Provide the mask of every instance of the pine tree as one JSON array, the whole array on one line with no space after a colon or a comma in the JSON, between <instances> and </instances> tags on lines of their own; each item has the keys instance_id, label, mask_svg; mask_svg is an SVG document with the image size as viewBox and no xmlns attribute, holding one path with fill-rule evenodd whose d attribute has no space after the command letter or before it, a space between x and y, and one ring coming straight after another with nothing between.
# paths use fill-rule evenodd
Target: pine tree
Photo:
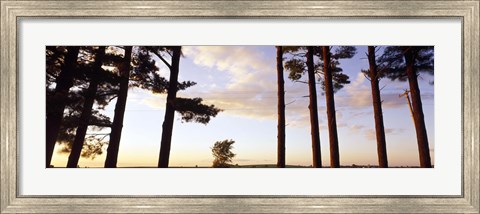
<instances>
[{"instance_id":1,"label":"pine tree","mask_svg":"<svg viewBox=\"0 0 480 214\"><path fill-rule=\"evenodd\" d=\"M331 46L321 46L322 52L320 57L323 61L323 72L324 76L323 83L325 94L326 100L327 114L329 134L330 150L330 164L332 168L340 168L340 163L337 128L334 94L335 89L340 89L345 84L350 83L348 76L342 73L342 69L338 67L339 63L339 59L350 58L354 56L356 52L356 48L352 46L340 46L335 49L335 53L331 53ZM334 85L334 78L337 86Z\"/></svg>"},{"instance_id":2,"label":"pine tree","mask_svg":"<svg viewBox=\"0 0 480 214\"><path fill-rule=\"evenodd\" d=\"M107 156L105 162L105 168L115 168L117 164L118 155L121 136L126 105L128 93L131 65L132 46L124 46L124 57L118 68L119 72L120 83L119 88L112 125L108 148L107 149Z\"/></svg>"},{"instance_id":3,"label":"pine tree","mask_svg":"<svg viewBox=\"0 0 480 214\"><path fill-rule=\"evenodd\" d=\"M277 54L276 58L277 66L276 64L277 69L278 101L278 110L277 141L277 168L285 168L285 128L286 124L285 119L285 98L284 79L283 75L284 70L283 65L283 51L282 46L277 46Z\"/></svg>"},{"instance_id":4,"label":"pine tree","mask_svg":"<svg viewBox=\"0 0 480 214\"><path fill-rule=\"evenodd\" d=\"M368 46L368 51L367 55L369 64L369 70L362 70L366 78L370 81L371 85L372 102L374 113L375 125L377 146L378 162L380 168L388 168L388 161L387 154L385 133L383 117L381 96L379 84L380 80L384 75L384 68L382 67L379 68L377 65L376 50L375 46Z\"/></svg>"},{"instance_id":5,"label":"pine tree","mask_svg":"<svg viewBox=\"0 0 480 214\"><path fill-rule=\"evenodd\" d=\"M67 52L64 58L63 63L61 66L61 71L59 75L56 79L56 84L54 92L50 95L50 100L56 104L50 107L50 111L47 111L46 124L46 168L50 167L51 161L55 146L57 137L61 126L63 115L65 108L67 100L68 93L73 84L73 78L75 70L77 66L77 60L80 47L76 46L71 46L67 48ZM47 68L47 82L49 79L49 71ZM58 57L54 57L54 59Z\"/></svg>"},{"instance_id":6,"label":"pine tree","mask_svg":"<svg viewBox=\"0 0 480 214\"><path fill-rule=\"evenodd\" d=\"M102 67L103 63L103 59L105 55L105 46L100 46L97 50L95 56L95 60L93 68L89 75L90 77L89 86L86 92L84 101L83 108L76 131L75 139L72 145L72 149L68 159L67 166L69 168L76 168L78 165L78 163L84 143L86 134L90 121L92 114L92 110L95 100L97 94L98 86L102 79L103 68Z\"/></svg>"},{"instance_id":7,"label":"pine tree","mask_svg":"<svg viewBox=\"0 0 480 214\"><path fill-rule=\"evenodd\" d=\"M384 53L380 59L381 64L389 65L386 73L387 77L393 80L397 80L404 81L408 80L411 94L413 114L419 152L420 166L424 168L430 168L432 167L430 155L428 138L424 118L422 103L418 81L419 74L423 72L433 74L434 70L434 50L433 46L390 46L384 49Z\"/></svg>"},{"instance_id":8,"label":"pine tree","mask_svg":"<svg viewBox=\"0 0 480 214\"><path fill-rule=\"evenodd\" d=\"M316 99L316 90L315 86L316 82L315 76L318 75L321 87L326 95L330 145L331 167L339 167L338 139L336 129L336 121L333 94L340 89L346 84L350 83L348 76L342 73L339 60L353 57L356 52L356 48L351 46L337 46L334 53L330 53L331 47L326 46L322 47L316 46L292 46L285 49L292 56L286 61L285 66L289 72L289 78L295 81L299 81L305 73L308 73L308 77L310 104L310 119L312 139L312 143L313 157L314 161L313 166L317 168L319 164L320 152L320 145L318 123L318 117ZM317 63L314 62L314 56L318 57Z\"/></svg>"},{"instance_id":9,"label":"pine tree","mask_svg":"<svg viewBox=\"0 0 480 214\"><path fill-rule=\"evenodd\" d=\"M93 47L79 47L79 52L76 61L76 67L72 77L72 85L66 97L63 101L65 105L62 122L57 136L55 140L62 147L57 151L60 153L71 153L76 132L80 119L86 92L88 87L89 75L91 75L94 55L93 51ZM59 101L54 96L56 82L60 76L62 64L64 60L64 53L68 47L60 46L48 46L46 55L47 59L46 68L47 73L46 84L46 109L47 115L56 109ZM115 89L112 84L108 84L104 81L99 87L99 92L96 97L97 109L92 109L92 114L88 125L91 126L93 131L99 131L110 126L110 119L106 116L99 113L98 109L103 109L111 98L112 93ZM103 140L108 135L94 134L87 134L81 153L81 157L94 159L98 155L102 154L103 146L107 143ZM110 82L114 82L114 76L110 74L110 77L106 77Z\"/></svg>"},{"instance_id":10,"label":"pine tree","mask_svg":"<svg viewBox=\"0 0 480 214\"><path fill-rule=\"evenodd\" d=\"M83 107L91 78L95 74L101 81L97 85L97 92L95 96L95 108L91 108L91 116L88 123L88 129L94 133L86 133L80 157L93 159L98 155L103 154L103 148L108 142L104 140L109 136L98 132L104 129L112 126L109 118L99 112L108 105L109 101L115 98L118 90L117 85L118 79L116 75L111 72L99 69L99 73L94 73L95 59L95 52L98 47L92 46L80 47L79 56L77 62L78 66L75 73L73 81L73 86L68 94L66 106L63 119L56 142L62 146L57 152L62 153L71 154L76 133L80 123L80 117L83 111ZM56 65L47 63L47 113L57 104L51 99L52 95L51 89L54 84L58 71L55 71ZM112 66L112 61L117 61L119 57L111 53L103 55L103 66ZM58 46L57 49L64 49L65 47ZM47 53L47 60L49 58Z\"/></svg>"},{"instance_id":11,"label":"pine tree","mask_svg":"<svg viewBox=\"0 0 480 214\"><path fill-rule=\"evenodd\" d=\"M211 117L215 117L221 110L212 105L208 105L202 104L202 98L181 98L177 97L177 91L186 89L186 88L194 85L194 82L183 82L181 85L178 81L178 77L180 68L181 46L162 46L160 47L148 47L147 49L161 60L167 66L170 71L170 78L168 82L166 107L164 121L162 127L162 135L158 166L160 168L165 168L169 166L169 161L175 111L181 114L183 121L190 122L197 122L205 124L209 122ZM167 54L170 58L170 62L167 61L166 56Z\"/></svg>"}]
</instances>

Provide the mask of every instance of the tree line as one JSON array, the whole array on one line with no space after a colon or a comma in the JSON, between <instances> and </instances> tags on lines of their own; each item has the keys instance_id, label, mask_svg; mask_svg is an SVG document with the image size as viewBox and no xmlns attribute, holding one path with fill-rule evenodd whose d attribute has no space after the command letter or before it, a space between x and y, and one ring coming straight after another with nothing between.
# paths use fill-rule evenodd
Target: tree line
<instances>
[{"instance_id":1,"label":"tree line","mask_svg":"<svg viewBox=\"0 0 480 214\"><path fill-rule=\"evenodd\" d=\"M340 66L340 59L352 58L356 53L356 47L350 46L276 46L277 51L278 107L277 167L285 167L285 106L283 73L285 68L289 73L289 80L298 81L303 75L307 75L309 92L309 104L313 167L318 168L322 167L321 156L319 124L318 119L317 92L316 85L318 81L326 98L327 119L330 153L330 168L340 168L340 163L334 93L350 82L348 77ZM384 168L388 167L388 161L382 109L382 103L379 85L379 81L383 78L388 78L392 80L408 81L412 100L412 109L419 153L420 166L427 169L432 167L429 150L429 146L417 76L424 71L433 75L434 70L434 50L432 46L386 46L380 56L375 56L380 47L368 46L367 59L368 57L369 69L361 71L371 83L372 104L374 113L378 160L379 167Z\"/></svg>"},{"instance_id":2,"label":"tree line","mask_svg":"<svg viewBox=\"0 0 480 214\"><path fill-rule=\"evenodd\" d=\"M175 111L180 114L182 121L206 124L222 110L212 105L203 104L203 98L183 98L177 96L177 90L183 90L196 84L192 81L178 82L180 59L182 54L180 46L127 46L119 47L105 46L91 47L69 46L65 47L49 46L46 50L46 66L47 74L46 89L47 93L46 140L46 167L51 167L51 161L56 142L64 145L61 151L70 153L66 168L77 168L80 156L89 157L102 154L103 142L104 137L92 136L86 137L86 133L89 126L99 130L110 128L109 140L104 168L116 168L129 87L137 87L148 90L154 93L167 93L166 110L162 127L161 147L159 156L158 167L168 167ZM116 97L116 101L113 120L98 112ZM154 56L164 63L171 73L168 80L158 74L159 69L155 64Z\"/></svg>"},{"instance_id":3,"label":"tree line","mask_svg":"<svg viewBox=\"0 0 480 214\"><path fill-rule=\"evenodd\" d=\"M69 153L67 167L72 168L78 167L79 157L94 157L103 153L103 147L108 144L104 168L116 168L129 87L136 87L156 93L167 94L165 113L163 122L158 167L164 168L169 166L169 160L175 112L179 113L182 121L206 124L222 110L214 105L205 105L202 98L183 98L177 96L177 91L196 85L194 81L178 81L182 51L182 46L47 46L46 53L46 167L50 167L55 145L62 145L61 152ZM277 160L277 167L285 168L285 105L284 72L288 72L288 79L301 83L302 76L307 75L309 92L309 106L312 147L312 167L322 167L316 85L319 84L326 99L329 141L330 147L330 167L340 167L340 159L334 93L350 82L340 65L340 59L351 59L356 53L356 48L352 46L276 46L276 59L278 93ZM417 79L420 72L427 72L433 74L433 47L413 46L389 46L384 48L381 56L376 56L379 47L369 46L367 55L370 68L361 71L371 83L372 97L372 104L374 112L379 167L388 167L388 162L379 83L380 79L385 78L409 82L421 167L431 167L429 148L419 88ZM100 113L113 99L116 99L113 119ZM156 61L162 62L169 71L169 79L160 76ZM109 135L87 135L88 128L96 130L110 129ZM230 148L232 143L225 143L225 148ZM109 137L108 143L104 142L105 137Z\"/></svg>"}]
</instances>

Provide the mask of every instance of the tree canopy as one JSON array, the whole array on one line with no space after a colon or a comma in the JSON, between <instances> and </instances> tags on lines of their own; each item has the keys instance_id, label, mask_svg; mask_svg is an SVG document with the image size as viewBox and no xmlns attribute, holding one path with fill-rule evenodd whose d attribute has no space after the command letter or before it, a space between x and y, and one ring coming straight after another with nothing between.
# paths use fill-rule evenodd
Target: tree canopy
<instances>
[{"instance_id":1,"label":"tree canopy","mask_svg":"<svg viewBox=\"0 0 480 214\"><path fill-rule=\"evenodd\" d=\"M389 46L384 49L383 55L378 59L378 66L385 68L385 73L386 77L393 80L407 81L406 64L404 56L405 52L410 50L414 55L414 64L415 72L417 72L417 75L421 73L434 74L434 46Z\"/></svg>"},{"instance_id":2,"label":"tree canopy","mask_svg":"<svg viewBox=\"0 0 480 214\"><path fill-rule=\"evenodd\" d=\"M285 67L289 74L289 79L295 81L299 81L302 77L307 72L306 57L307 46L283 46L284 52L286 53L287 59L285 62ZM343 73L343 70L340 66L340 59L351 58L356 54L356 48L352 46L335 46L334 51L331 55L330 66L332 73L333 86L334 92L336 92L344 87L344 85L350 83L349 76ZM325 84L323 76L323 58L322 51L320 46L313 46L313 53L318 59L314 65L318 80L323 91L325 91Z\"/></svg>"},{"instance_id":3,"label":"tree canopy","mask_svg":"<svg viewBox=\"0 0 480 214\"><path fill-rule=\"evenodd\" d=\"M232 145L236 142L232 140L224 140L222 141L217 141L211 149L212 149L212 153L214 157L213 163L212 167L217 168L227 168L231 167L232 160L236 155L236 154L232 152L233 147Z\"/></svg>"}]
</instances>

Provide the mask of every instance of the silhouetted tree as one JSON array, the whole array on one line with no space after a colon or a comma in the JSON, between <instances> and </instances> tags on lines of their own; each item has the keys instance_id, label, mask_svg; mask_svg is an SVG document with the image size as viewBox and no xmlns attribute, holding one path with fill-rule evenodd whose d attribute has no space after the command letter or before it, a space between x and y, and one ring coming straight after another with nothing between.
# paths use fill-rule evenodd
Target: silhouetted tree
<instances>
[{"instance_id":1,"label":"silhouetted tree","mask_svg":"<svg viewBox=\"0 0 480 214\"><path fill-rule=\"evenodd\" d=\"M138 47L138 52L131 61L133 68L133 72L130 76L130 82L123 77L122 66L126 65L125 58L116 53L103 54L102 64L97 63L98 54L89 53L95 47L86 47L79 55L80 68L76 68L75 76L72 81L76 87L69 94L70 98L64 102L69 102L67 109L61 135L56 141L65 145L60 152L70 152L69 162L77 162L69 165L75 168L78 164L78 158L73 158L72 154L84 157L94 157L102 153L102 148L105 143L104 138L108 135L94 134L88 136L87 131L89 124L99 128L112 127L111 144L115 145L115 136L120 136L121 130L113 128L108 117L101 114L93 107L93 103L97 101L97 108L102 108L118 95L117 105L125 107L125 103L121 97L125 96L128 89L125 85L149 90L155 93L167 93L170 82L157 74L158 68L150 56L150 51L157 50L156 54L171 54L171 47ZM202 98L175 98L175 110L182 115L182 121L207 124L212 116L216 116L220 110L211 105L202 104ZM47 115L56 104L54 99L52 86L58 75L63 53L60 47L47 47ZM196 84L188 81L175 84L178 90L183 90ZM98 84L105 74L109 74L108 84ZM96 100L92 100L92 90L97 86ZM82 132L84 137L82 148L74 142L80 142ZM104 65L108 70L92 68ZM120 90L117 85L123 78L123 83ZM92 108L85 108L84 104L90 105L92 102ZM89 110L91 115L89 119L85 120ZM116 151L115 163L118 156L118 144ZM120 117L117 109L115 117ZM118 122L116 127L121 127L121 122ZM123 91L123 95L119 95L119 91ZM88 89L82 88L87 85ZM114 48L110 45L109 49Z\"/></svg>"},{"instance_id":2,"label":"silhouetted tree","mask_svg":"<svg viewBox=\"0 0 480 214\"><path fill-rule=\"evenodd\" d=\"M68 93L73 84L73 78L76 67L79 50L79 46L71 46L67 48L67 52L63 60L61 67L61 71L59 75L56 79L56 84L55 89L50 99L56 104L50 107L50 111L47 111L46 122L46 167L50 167L52 157L56 142L56 140L62 121L63 115L67 100ZM48 79L48 68L47 70L47 81ZM57 58L56 56L53 57Z\"/></svg>"},{"instance_id":3,"label":"silhouetted tree","mask_svg":"<svg viewBox=\"0 0 480 214\"><path fill-rule=\"evenodd\" d=\"M338 138L336 118L335 104L334 97L334 92L335 88L342 88L338 87L350 83L348 76L340 72L343 71L338 67L339 59L348 58L352 58L356 52L356 48L352 46L339 46L333 54L330 52L331 47L327 46L322 46L322 53L321 57L323 60L324 88L326 100L327 113L329 134L330 150L330 163L332 168L336 168L340 167L340 163L338 142ZM333 79L336 75L337 80L336 83L340 84L336 87L333 84Z\"/></svg>"},{"instance_id":4,"label":"silhouetted tree","mask_svg":"<svg viewBox=\"0 0 480 214\"><path fill-rule=\"evenodd\" d=\"M422 72L433 74L434 70L434 50L433 46L390 46L385 48L384 53L380 59L381 63L389 65L387 75L392 81L397 79L403 81L408 80L409 84L412 101L413 114L419 152L420 166L426 168L430 168L432 167L429 149L428 137L425 124L420 91L418 84L418 75Z\"/></svg>"},{"instance_id":5,"label":"silhouetted tree","mask_svg":"<svg viewBox=\"0 0 480 214\"><path fill-rule=\"evenodd\" d=\"M286 124L285 119L285 98L284 79L283 74L284 70L283 65L283 53L282 46L276 46L277 52L276 60L277 66L277 80L278 92L277 90L278 98L278 114L277 137L277 168L285 168L285 128Z\"/></svg>"},{"instance_id":6,"label":"silhouetted tree","mask_svg":"<svg viewBox=\"0 0 480 214\"><path fill-rule=\"evenodd\" d=\"M100 83L101 79L103 60L105 53L105 46L102 46L97 49L95 56L95 60L94 65L90 74L90 79L89 86L87 90L85 95L85 99L82 112L79 120L79 124L77 129L74 141L72 145L72 149L70 155L68 159L67 168L77 168L82 149L84 145L85 138L92 112L93 105L95 100L98 88L98 84Z\"/></svg>"},{"instance_id":7,"label":"silhouetted tree","mask_svg":"<svg viewBox=\"0 0 480 214\"><path fill-rule=\"evenodd\" d=\"M149 51L154 54L167 66L170 71L170 77L168 85L166 107L164 121L162 127L162 135L159 159L158 164L158 168L168 168L170 152L175 111L179 112L182 116L182 119L187 122L193 121L207 124L211 117L215 117L221 110L212 105L207 105L201 104L202 99L198 98L177 98L177 91L196 84L192 82L188 82L181 84L178 83L179 67L181 54L181 46L165 46L161 47L148 47ZM170 61L169 63L165 57L166 55L170 56Z\"/></svg>"},{"instance_id":8,"label":"silhouetted tree","mask_svg":"<svg viewBox=\"0 0 480 214\"><path fill-rule=\"evenodd\" d=\"M132 46L124 46L124 57L118 68L119 72L120 79L120 83L114 115L109 142L107 150L107 156L105 162L105 168L115 168L117 164L118 155L119 147L123 125L125 111L129 85L131 57L132 53Z\"/></svg>"},{"instance_id":9,"label":"silhouetted tree","mask_svg":"<svg viewBox=\"0 0 480 214\"><path fill-rule=\"evenodd\" d=\"M313 55L314 57L314 51L313 47L309 46L307 48L306 62L308 77L309 94L310 106L309 104L310 116L311 132L312 140L313 162L313 167L318 168L322 167L321 157L320 134L318 116L318 110L317 99L316 86L315 71L314 60Z\"/></svg>"},{"instance_id":10,"label":"silhouetted tree","mask_svg":"<svg viewBox=\"0 0 480 214\"><path fill-rule=\"evenodd\" d=\"M318 116L315 116L317 109L316 101L315 74L317 74L321 83L321 87L325 93L326 97L329 132L331 163L331 167L339 167L338 140L336 129L336 120L333 93L342 88L344 84L350 83L348 76L342 73L343 69L339 66L340 64L339 59L350 58L356 53L356 48L351 46L340 46L336 47L334 53L330 53L331 47L325 46L321 47L315 46L300 47L288 47L287 51L293 56L285 63L285 67L290 71L289 78L293 80L298 81L307 70L309 78L310 104L310 116L312 135L312 144L314 156L314 162L313 166L315 167L315 162L317 158L315 158L316 142L315 126L318 126ZM318 56L319 60L315 64L313 56ZM309 51L313 55L310 60ZM318 145L318 154L320 154L320 149Z\"/></svg>"},{"instance_id":11,"label":"silhouetted tree","mask_svg":"<svg viewBox=\"0 0 480 214\"><path fill-rule=\"evenodd\" d=\"M383 76L384 72L384 68L378 68L377 63L376 54L376 50L375 46L368 46L368 53L367 55L369 63L369 70L362 70L366 78L370 81L371 85L371 90L373 106L374 114L376 135L377 145L378 163L380 168L388 168L388 163L385 134L383 117L382 108L382 103L379 85L379 81Z\"/></svg>"},{"instance_id":12,"label":"silhouetted tree","mask_svg":"<svg viewBox=\"0 0 480 214\"><path fill-rule=\"evenodd\" d=\"M217 168L228 168L232 166L231 164L232 162L232 158L234 158L236 154L235 154L231 151L233 148L232 144L236 142L232 140L222 140L224 141L219 141L215 142L214 146L212 148L211 147L214 158L212 167Z\"/></svg>"},{"instance_id":13,"label":"silhouetted tree","mask_svg":"<svg viewBox=\"0 0 480 214\"><path fill-rule=\"evenodd\" d=\"M62 145L62 148L58 151L61 153L65 153L70 154L72 149L72 145L74 141L75 137L76 130L79 124L80 117L83 107L84 99L83 95L85 90L80 91L82 92L72 93L69 94L69 101L66 107L64 116L60 130L57 139L56 138L58 144ZM97 134L88 134L87 132L87 136L81 152L81 157L94 159L97 155L101 155L103 152L103 147L106 143L104 140L107 135ZM92 126L95 131L100 131L104 128L111 126L110 118L104 115L99 113L98 109L92 109L92 113L91 117L89 121L89 126Z\"/></svg>"},{"instance_id":14,"label":"silhouetted tree","mask_svg":"<svg viewBox=\"0 0 480 214\"><path fill-rule=\"evenodd\" d=\"M183 122L193 122L205 124L208 124L211 118L216 116L222 110L217 108L213 105L207 105L202 103L203 99L201 98L186 98L177 97L175 100L174 107L175 111L179 113Z\"/></svg>"},{"instance_id":15,"label":"silhouetted tree","mask_svg":"<svg viewBox=\"0 0 480 214\"><path fill-rule=\"evenodd\" d=\"M117 65L120 75L120 87L115 111L115 115L108 149L107 150L107 156L105 164L105 167L111 168L116 167L123 123L123 119L125 111L127 94L129 87L137 87L148 90L154 93L166 93L169 83L165 78L160 76L157 72L160 69L156 66L156 62L152 59L148 47L140 46L135 47L135 51L133 51L133 47L127 46L124 49L124 57ZM179 90L195 84L192 82L183 82L178 85Z\"/></svg>"},{"instance_id":16,"label":"silhouetted tree","mask_svg":"<svg viewBox=\"0 0 480 214\"><path fill-rule=\"evenodd\" d=\"M177 86L179 70L179 65L181 54L181 49L180 45L175 47L171 47L171 62L170 64L163 60L165 64L170 70L170 81L168 89L167 97L165 114L164 121L162 127L162 132L161 145L158 164L158 167L163 168L168 167L170 152L172 132L173 130L174 115L175 107L175 102L177 90ZM164 58L159 54L160 59Z\"/></svg>"},{"instance_id":17,"label":"silhouetted tree","mask_svg":"<svg viewBox=\"0 0 480 214\"><path fill-rule=\"evenodd\" d=\"M57 151L60 153L71 153L72 147L82 111L86 93L94 64L95 47L89 46L87 47L80 47L77 59L77 65L73 77L72 86L64 102L66 103L62 121L56 140L56 142L63 147ZM102 154L102 148L107 142L103 140L109 135L107 134L97 133L112 124L107 116L100 114L98 110L103 109L116 93L116 76L109 72L104 72L102 75L105 81L98 85L98 92L95 98L96 105L96 109L92 109L92 114L89 120L89 128L96 133L87 133L81 152L81 157L94 159L98 155ZM56 82L61 72L61 65L64 59L63 55L68 47L60 46L48 46L46 56L47 60L46 67L47 74L46 83L46 109L47 115L51 112L55 110L58 101L53 97ZM106 59L110 54L105 56Z\"/></svg>"},{"instance_id":18,"label":"silhouetted tree","mask_svg":"<svg viewBox=\"0 0 480 214\"><path fill-rule=\"evenodd\" d=\"M314 61L314 48L311 46L303 47L293 46L288 47L284 47L285 51L289 52L292 56L287 62L286 60L285 66L289 72L289 78L295 81L299 80L306 71L308 75L309 101L310 122L311 130L312 148L313 168L322 168L321 154L320 139L320 135L318 117L317 97L316 88L316 82L315 73L316 69ZM306 53L303 52L306 50Z\"/></svg>"}]
</instances>

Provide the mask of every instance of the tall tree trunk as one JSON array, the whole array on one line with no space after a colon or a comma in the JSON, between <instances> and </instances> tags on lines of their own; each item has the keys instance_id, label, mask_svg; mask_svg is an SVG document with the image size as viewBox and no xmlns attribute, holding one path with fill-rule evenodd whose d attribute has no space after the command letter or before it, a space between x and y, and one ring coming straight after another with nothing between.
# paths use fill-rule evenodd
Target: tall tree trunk
<instances>
[{"instance_id":1,"label":"tall tree trunk","mask_svg":"<svg viewBox=\"0 0 480 214\"><path fill-rule=\"evenodd\" d=\"M386 145L382 107L381 96L379 86L379 80L376 62L375 50L375 46L368 46L369 73L371 84L372 97L374 113L375 124L377 145L378 163L380 168L388 168L388 163Z\"/></svg>"},{"instance_id":2,"label":"tall tree trunk","mask_svg":"<svg viewBox=\"0 0 480 214\"><path fill-rule=\"evenodd\" d=\"M307 49L307 61L306 61L308 73L309 98L310 104L309 103L310 116L311 132L312 142L313 164L313 168L322 168L321 158L320 137L318 117L317 97L316 90L316 84L314 63L313 56L314 55L312 46L308 46Z\"/></svg>"},{"instance_id":3,"label":"tall tree trunk","mask_svg":"<svg viewBox=\"0 0 480 214\"><path fill-rule=\"evenodd\" d=\"M278 92L277 90L278 96L278 121L277 130L278 134L277 139L277 168L285 168L285 95L284 84L283 53L282 46L277 46L277 78Z\"/></svg>"},{"instance_id":4,"label":"tall tree trunk","mask_svg":"<svg viewBox=\"0 0 480 214\"><path fill-rule=\"evenodd\" d=\"M118 93L112 125L109 143L104 168L117 168L118 153L122 130L128 92L130 71L131 56L132 50L132 46L124 46L125 54L123 61L120 66L120 74L121 78L119 91Z\"/></svg>"},{"instance_id":5,"label":"tall tree trunk","mask_svg":"<svg viewBox=\"0 0 480 214\"><path fill-rule=\"evenodd\" d=\"M92 114L92 110L96 95L98 87L100 70L103 63L103 59L105 54L105 46L101 46L97 51L95 58L95 62L93 70L91 79L86 94L82 112L80 117L79 124L77 128L75 138L72 146L72 150L69 157L67 165L68 168L77 168L79 160L83 146L90 119Z\"/></svg>"},{"instance_id":6,"label":"tall tree trunk","mask_svg":"<svg viewBox=\"0 0 480 214\"><path fill-rule=\"evenodd\" d=\"M171 141L174 121L175 105L176 94L178 89L178 84L179 64L181 53L181 46L172 47L172 56L170 68L170 77L167 97L166 106L166 110L164 120L162 127L162 133L160 153L159 157L158 166L160 168L167 168L169 164L169 158L171 145Z\"/></svg>"},{"instance_id":7,"label":"tall tree trunk","mask_svg":"<svg viewBox=\"0 0 480 214\"><path fill-rule=\"evenodd\" d=\"M330 163L332 168L339 168L340 166L339 155L338 138L336 120L336 116L334 96L332 75L332 71L330 65L330 50L329 46L322 46L322 53L324 61L324 68L323 66L324 74L325 88L326 102L328 122L329 135L330 149Z\"/></svg>"},{"instance_id":8,"label":"tall tree trunk","mask_svg":"<svg viewBox=\"0 0 480 214\"><path fill-rule=\"evenodd\" d=\"M54 102L53 111L48 113L46 120L46 168L50 167L51 161L55 146L57 137L61 124L68 94L69 90L73 84L73 76L79 52L79 46L71 46L67 48L67 55L66 55L58 78L56 82L56 86L54 95Z\"/></svg>"},{"instance_id":9,"label":"tall tree trunk","mask_svg":"<svg viewBox=\"0 0 480 214\"><path fill-rule=\"evenodd\" d=\"M406 64L406 71L409 82L410 90L411 94L413 111L414 117L414 123L416 131L419 152L420 166L424 168L432 168L429 150L429 146L426 128L425 124L421 98L420 94L420 90L418 85L417 74L414 67L415 59L415 52L414 47L407 47L404 53Z\"/></svg>"}]
</instances>

